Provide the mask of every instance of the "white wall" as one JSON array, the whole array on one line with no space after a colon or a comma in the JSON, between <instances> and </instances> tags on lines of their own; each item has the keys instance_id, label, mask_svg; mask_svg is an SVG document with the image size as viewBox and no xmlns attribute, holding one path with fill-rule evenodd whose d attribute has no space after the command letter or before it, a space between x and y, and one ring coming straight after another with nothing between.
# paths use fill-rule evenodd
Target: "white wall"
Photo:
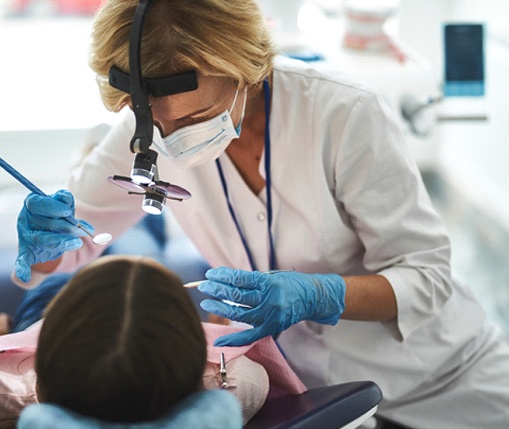
<instances>
[{"instance_id":1,"label":"white wall","mask_svg":"<svg viewBox=\"0 0 509 429\"><path fill-rule=\"evenodd\" d=\"M36 19L27 17L17 18L0 18L0 56L2 63L0 78L0 156L41 185L45 183L63 180L69 158L83 139L87 129L101 122L113 121L113 114L107 112L100 100L94 75L87 65L89 37L92 22L90 17L67 17L63 19L48 16ZM12 179L0 170L0 187L12 185Z\"/></svg>"},{"instance_id":2,"label":"white wall","mask_svg":"<svg viewBox=\"0 0 509 429\"><path fill-rule=\"evenodd\" d=\"M446 122L438 125L439 143L438 152L439 168L457 189L464 194L490 217L509 228L509 169L507 165L509 158L509 30L509 0L504 0L402 0L399 33L401 39L407 42L430 60L437 80L441 81L443 66L443 53L441 31L444 22L480 22L485 24L486 34L485 52L486 80L486 96L480 100L446 100L442 108L442 112L485 112L488 116L488 122Z\"/></svg>"}]
</instances>

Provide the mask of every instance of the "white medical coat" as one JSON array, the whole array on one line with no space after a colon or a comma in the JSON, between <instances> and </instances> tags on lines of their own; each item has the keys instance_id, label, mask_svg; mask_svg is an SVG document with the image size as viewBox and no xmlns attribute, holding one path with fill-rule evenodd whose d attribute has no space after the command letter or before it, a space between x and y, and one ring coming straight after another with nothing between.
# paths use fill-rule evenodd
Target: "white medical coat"
<instances>
[{"instance_id":1,"label":"white medical coat","mask_svg":"<svg viewBox=\"0 0 509 429\"><path fill-rule=\"evenodd\" d=\"M398 316L394 323L362 322L342 320L334 327L304 321L282 333L279 341L293 367L308 387L366 379L376 381L383 391L384 399L381 409L394 401L426 395L438 382L447 383L461 363L475 352L485 316L467 289L450 279L450 245L444 225L433 209L415 163L391 112L373 92L340 76L323 75L300 63L278 59L274 70L270 119L273 220L272 231L278 268L311 273L337 273L344 275L381 274L391 282L397 300ZM167 203L183 229L212 266L224 265L249 270L250 265L228 208L215 163L179 170L161 155L158 160L159 178L187 188L193 196L189 201ZM67 186L76 198L77 216L93 224L97 232L111 232L115 238L143 216L140 197L130 195L107 182L106 176L116 174L129 176L133 158L128 146L134 130L133 114L127 113L79 168L72 172ZM229 196L259 270L268 270L268 241L265 193L254 196L224 153L220 158L228 184ZM95 257L102 250L87 240L82 249L65 254L59 270L71 270ZM260 174L265 175L263 159L260 163Z\"/></svg>"}]
</instances>

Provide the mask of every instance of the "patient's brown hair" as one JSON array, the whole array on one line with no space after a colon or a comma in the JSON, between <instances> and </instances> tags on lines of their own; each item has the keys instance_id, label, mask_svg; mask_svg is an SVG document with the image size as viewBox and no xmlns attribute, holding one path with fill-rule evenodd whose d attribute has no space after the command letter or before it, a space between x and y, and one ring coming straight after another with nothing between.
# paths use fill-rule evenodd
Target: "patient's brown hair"
<instances>
[{"instance_id":1,"label":"patient's brown hair","mask_svg":"<svg viewBox=\"0 0 509 429\"><path fill-rule=\"evenodd\" d=\"M40 401L53 403L78 413L107 421L124 422L152 421L168 413L171 406L190 394L200 389L206 360L206 342L198 314L191 299L179 278L157 262L141 257L109 256L101 258L78 272L48 306L40 335L36 359L36 370L38 378L38 392Z\"/></svg>"}]
</instances>

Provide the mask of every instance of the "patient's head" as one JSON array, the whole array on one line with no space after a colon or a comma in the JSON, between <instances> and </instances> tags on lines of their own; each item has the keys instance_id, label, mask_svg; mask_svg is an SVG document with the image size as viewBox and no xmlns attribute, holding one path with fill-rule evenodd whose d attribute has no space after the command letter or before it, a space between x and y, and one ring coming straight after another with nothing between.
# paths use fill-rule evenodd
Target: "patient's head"
<instances>
[{"instance_id":1,"label":"patient's head","mask_svg":"<svg viewBox=\"0 0 509 429\"><path fill-rule=\"evenodd\" d=\"M38 392L40 401L54 403L81 414L108 421L123 422L138 422L156 419L167 413L172 405L188 395L200 389L206 360L206 341L197 312L180 279L158 263L146 258L118 256L102 257L79 271L59 293L47 308L36 355L36 370L38 378Z\"/></svg>"}]
</instances>

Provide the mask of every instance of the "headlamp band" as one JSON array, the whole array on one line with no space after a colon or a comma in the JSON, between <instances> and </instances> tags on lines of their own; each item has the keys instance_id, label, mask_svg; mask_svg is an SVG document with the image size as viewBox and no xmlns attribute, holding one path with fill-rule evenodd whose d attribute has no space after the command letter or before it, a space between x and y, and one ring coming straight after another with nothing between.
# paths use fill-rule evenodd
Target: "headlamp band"
<instances>
[{"instance_id":1,"label":"headlamp band","mask_svg":"<svg viewBox=\"0 0 509 429\"><path fill-rule=\"evenodd\" d=\"M146 87L147 92L154 97L162 97L195 90L198 88L198 84L196 71L193 70L166 77L152 78L147 78L143 79L143 82ZM131 93L131 79L129 74L122 71L115 66L112 66L109 72L109 84L113 87L127 93Z\"/></svg>"}]
</instances>

